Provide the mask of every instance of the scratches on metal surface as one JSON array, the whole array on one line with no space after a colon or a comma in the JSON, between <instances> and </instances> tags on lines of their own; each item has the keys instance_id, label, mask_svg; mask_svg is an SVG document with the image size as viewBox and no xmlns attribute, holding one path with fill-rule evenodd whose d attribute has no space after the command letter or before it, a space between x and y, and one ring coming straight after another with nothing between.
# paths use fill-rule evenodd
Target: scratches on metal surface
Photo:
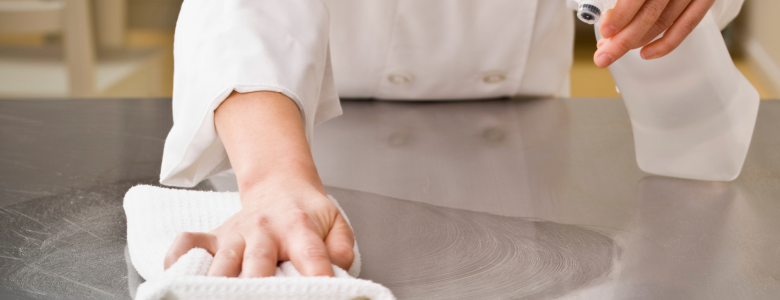
<instances>
[{"instance_id":1,"label":"scratches on metal surface","mask_svg":"<svg viewBox=\"0 0 780 300\"><path fill-rule=\"evenodd\" d=\"M52 195L52 194L47 192L41 191L20 190L11 189L4 189L4 191L9 192L19 193L23 194L41 196L45 196Z\"/></svg>"},{"instance_id":2,"label":"scratches on metal surface","mask_svg":"<svg viewBox=\"0 0 780 300\"><path fill-rule=\"evenodd\" d=\"M0 208L0 299L130 299L128 288L128 272L124 252L126 244L126 221L122 205L123 196L129 188L137 184L155 184L157 179L153 177L114 183L99 183L89 188L69 190L63 193L40 197ZM211 189L207 184L201 185L196 189Z\"/></svg>"},{"instance_id":3,"label":"scratches on metal surface","mask_svg":"<svg viewBox=\"0 0 780 300\"><path fill-rule=\"evenodd\" d=\"M128 299L126 269L123 252L125 243L125 222L122 207L123 194L135 183L120 183L100 185L85 189L74 190L61 194L41 197L12 205L0 209L0 295L23 299Z\"/></svg>"},{"instance_id":4,"label":"scratches on metal surface","mask_svg":"<svg viewBox=\"0 0 780 300\"><path fill-rule=\"evenodd\" d=\"M47 226L36 219L30 216L19 211L15 210L11 208L0 208L0 210L4 210L14 214L16 214L20 216L28 219L44 227L48 227Z\"/></svg>"},{"instance_id":5,"label":"scratches on metal surface","mask_svg":"<svg viewBox=\"0 0 780 300\"><path fill-rule=\"evenodd\" d=\"M94 286L77 281L60 274L56 274L49 271L47 271L36 266L29 266L30 271L39 273L58 278L77 285L97 292L104 295L109 296L113 298L115 295L108 291L103 290ZM46 295L46 293L40 292L36 294Z\"/></svg>"},{"instance_id":6,"label":"scratches on metal surface","mask_svg":"<svg viewBox=\"0 0 780 300\"><path fill-rule=\"evenodd\" d=\"M0 157L0 162L19 166L30 169L38 169L40 168L29 164L28 164L21 162L17 159L8 159Z\"/></svg>"}]
</instances>

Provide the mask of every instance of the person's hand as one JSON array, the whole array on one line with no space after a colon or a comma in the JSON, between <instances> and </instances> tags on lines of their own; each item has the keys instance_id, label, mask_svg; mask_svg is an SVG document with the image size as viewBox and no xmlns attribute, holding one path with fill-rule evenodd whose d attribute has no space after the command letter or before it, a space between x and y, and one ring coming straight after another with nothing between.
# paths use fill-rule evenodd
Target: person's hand
<instances>
[{"instance_id":1,"label":"person's hand","mask_svg":"<svg viewBox=\"0 0 780 300\"><path fill-rule=\"evenodd\" d=\"M176 238L165 259L165 269L169 268L180 257L195 247L203 248L215 256L208 271L207 276L247 277L249 278L274 276L278 261L291 261L303 276L334 276L331 263L348 270L353 260L353 235L352 230L339 211L323 192L303 184L298 186L267 184L268 188L259 188L242 194L243 208L219 227L209 233L182 233Z\"/></svg>"},{"instance_id":2,"label":"person's hand","mask_svg":"<svg viewBox=\"0 0 780 300\"><path fill-rule=\"evenodd\" d=\"M231 93L215 111L215 125L237 177L242 206L241 210L216 229L207 233L185 233L176 238L165 259L165 269L194 247L201 247L215 256L208 271L208 276L249 277L274 276L278 261L290 261L303 276L333 276L332 263L346 270L352 265L354 239L352 231L338 209L327 197L313 160L306 137L300 111L292 100L281 93L261 91L249 93Z\"/></svg>"},{"instance_id":3,"label":"person's hand","mask_svg":"<svg viewBox=\"0 0 780 300\"><path fill-rule=\"evenodd\" d=\"M602 68L607 67L630 50L643 47L640 54L643 59L654 59L667 55L680 45L684 39L688 36L704 17L716 0L618 0L615 8L607 11L601 20L599 30L602 38L598 43L598 49L594 55L594 61L597 66ZM664 36L656 41L652 41L663 32Z\"/></svg>"}]
</instances>

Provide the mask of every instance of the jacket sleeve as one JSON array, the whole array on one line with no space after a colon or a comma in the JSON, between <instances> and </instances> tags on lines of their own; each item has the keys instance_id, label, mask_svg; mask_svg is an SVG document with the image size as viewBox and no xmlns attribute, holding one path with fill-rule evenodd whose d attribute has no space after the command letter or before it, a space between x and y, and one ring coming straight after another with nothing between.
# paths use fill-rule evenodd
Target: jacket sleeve
<instances>
[{"instance_id":1,"label":"jacket sleeve","mask_svg":"<svg viewBox=\"0 0 780 300\"><path fill-rule=\"evenodd\" d=\"M718 25L721 30L727 26L738 14L745 0L716 0L710 10L715 18ZM574 10L578 9L581 0L565 0L568 7ZM618 1L626 1L624 0L613 0L615 4Z\"/></svg>"},{"instance_id":2,"label":"jacket sleeve","mask_svg":"<svg viewBox=\"0 0 780 300\"><path fill-rule=\"evenodd\" d=\"M326 6L318 0L188 0L183 3L176 27L174 46L173 126L165 142L160 178L161 184L185 187L192 187L207 177L231 168L228 158L214 125L214 111L231 92L273 91L282 93L293 100L299 108L305 126L307 139L311 142L314 124L342 114L335 87L329 58L329 16Z\"/></svg>"}]
</instances>

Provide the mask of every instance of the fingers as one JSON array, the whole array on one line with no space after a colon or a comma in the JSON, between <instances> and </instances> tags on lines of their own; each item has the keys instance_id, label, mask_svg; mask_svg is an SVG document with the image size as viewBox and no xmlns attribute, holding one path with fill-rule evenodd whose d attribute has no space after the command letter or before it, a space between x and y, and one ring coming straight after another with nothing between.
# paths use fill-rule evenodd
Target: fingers
<instances>
[{"instance_id":1,"label":"fingers","mask_svg":"<svg viewBox=\"0 0 780 300\"><path fill-rule=\"evenodd\" d=\"M206 275L211 276L255 278L272 276L277 272L277 261L291 261L302 276L334 276L332 261L340 267L346 269L350 267L354 258L353 250L354 238L351 229L344 218L339 214L338 209L326 199L322 202L314 202L306 207L307 210L287 207L271 212L276 219L272 219L267 214L260 214L253 210L242 210L230 218L221 226L208 233L181 233L170 248L165 263L166 269L172 265L192 248L200 247L205 249L214 256Z\"/></svg>"},{"instance_id":2,"label":"fingers","mask_svg":"<svg viewBox=\"0 0 780 300\"><path fill-rule=\"evenodd\" d=\"M290 260L299 272L304 276L334 276L333 269L325 246L322 240L316 234L309 233L304 236L299 236L291 246Z\"/></svg>"},{"instance_id":3,"label":"fingers","mask_svg":"<svg viewBox=\"0 0 780 300\"><path fill-rule=\"evenodd\" d=\"M616 6L612 9L606 11L600 23L599 32L603 38L609 38L618 32L631 22L631 21L645 2L644 0L620 0L622 1L617 1Z\"/></svg>"},{"instance_id":4,"label":"fingers","mask_svg":"<svg viewBox=\"0 0 780 300\"><path fill-rule=\"evenodd\" d=\"M239 234L231 234L220 236L218 240L218 249L214 255L214 258L207 273L207 276L217 276L234 277L238 276L241 271L241 265L245 244L244 240Z\"/></svg>"},{"instance_id":5,"label":"fingers","mask_svg":"<svg viewBox=\"0 0 780 300\"><path fill-rule=\"evenodd\" d=\"M704 17L712 5L715 0L694 0L687 6L680 16L666 32L663 37L651 43L643 48L640 54L644 59L655 59L666 55L670 53L679 46L682 42L696 27Z\"/></svg>"},{"instance_id":6,"label":"fingers","mask_svg":"<svg viewBox=\"0 0 780 300\"><path fill-rule=\"evenodd\" d=\"M348 270L352 265L354 258L353 245L354 247L354 237L353 232L346 220L340 215L338 215L331 230L325 240L325 245L327 249L329 256L331 262L344 270Z\"/></svg>"},{"instance_id":7,"label":"fingers","mask_svg":"<svg viewBox=\"0 0 780 300\"><path fill-rule=\"evenodd\" d=\"M297 270L304 276L334 276L332 267L328 253L322 238L311 229L309 223L307 215L301 214L298 218L296 228L286 236L286 243L287 255Z\"/></svg>"},{"instance_id":8,"label":"fingers","mask_svg":"<svg viewBox=\"0 0 780 300\"><path fill-rule=\"evenodd\" d=\"M274 239L266 232L261 232L250 238L248 238L242 267L241 277L252 278L273 276L276 270L278 259L278 245Z\"/></svg>"},{"instance_id":9,"label":"fingers","mask_svg":"<svg viewBox=\"0 0 780 300\"><path fill-rule=\"evenodd\" d=\"M633 9L633 7L627 7L625 12L621 11L616 7L613 12L607 14L605 22L608 28L615 27L619 32L609 37L607 41L598 49L594 55L594 61L596 65L602 68L609 66L616 60L632 49L642 46L639 43L653 25L664 10L669 0L646 0L624 28L618 28L610 24L609 18L624 20L630 13L629 9ZM624 1L617 2L631 3L640 1Z\"/></svg>"},{"instance_id":10,"label":"fingers","mask_svg":"<svg viewBox=\"0 0 780 300\"><path fill-rule=\"evenodd\" d=\"M691 0L677 0L675 1L670 1L662 13L639 42L638 45L646 45L670 27L678 18L686 8L690 4Z\"/></svg>"},{"instance_id":11,"label":"fingers","mask_svg":"<svg viewBox=\"0 0 780 300\"><path fill-rule=\"evenodd\" d=\"M183 255L193 248L202 248L213 254L216 250L216 236L210 233L196 232L181 232L175 239L164 259L164 269L168 269L172 265Z\"/></svg>"},{"instance_id":12,"label":"fingers","mask_svg":"<svg viewBox=\"0 0 780 300\"><path fill-rule=\"evenodd\" d=\"M600 48L603 44L607 42L607 39L603 38L597 41L597 48Z\"/></svg>"}]
</instances>

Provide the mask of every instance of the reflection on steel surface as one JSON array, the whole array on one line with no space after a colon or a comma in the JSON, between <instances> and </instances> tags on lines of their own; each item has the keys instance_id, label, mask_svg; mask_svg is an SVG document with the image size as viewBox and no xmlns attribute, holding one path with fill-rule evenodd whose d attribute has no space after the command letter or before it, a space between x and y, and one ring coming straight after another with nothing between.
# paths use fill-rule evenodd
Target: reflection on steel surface
<instances>
[{"instance_id":1,"label":"reflection on steel surface","mask_svg":"<svg viewBox=\"0 0 780 300\"><path fill-rule=\"evenodd\" d=\"M344 210L353 215L376 206L395 213L390 217L368 211L377 221L363 220L356 231L365 251L386 254L367 258L366 276L385 281L402 293L420 291L420 285L455 289L466 280L440 280L444 273L461 271L455 267L431 274L432 281L417 276L437 267L422 262L413 268L419 273L404 275L399 267L415 260L395 259L414 250L414 245L383 247L380 235L399 235L407 227L409 242L429 243L442 242L444 246L418 251L474 263L460 251L459 233L497 227L497 220L546 236L534 220L548 220L568 231L585 228L599 232L621 251L609 274L581 287L560 286L560 291L530 295L526 298L591 299L777 299L780 294L780 140L780 101L762 102L752 144L741 177L727 184L646 176L636 166L628 116L620 99L538 99L526 101L496 101L435 103L343 102L345 115L316 127L313 151L321 177L334 195L357 190L374 194L340 200L355 202ZM130 297L123 249L125 232L120 199L133 183L154 183L158 175L164 138L171 126L170 101L161 99L18 101L0 100L0 299L125 299ZM431 236L430 230L446 233L428 241L415 239ZM582 263L583 253L573 252L568 257ZM475 249L490 250L485 244L471 243ZM394 272L383 273L371 268L376 265ZM390 224L392 216L409 224ZM496 275L496 285L509 277ZM495 241L509 247L512 241Z\"/></svg>"},{"instance_id":2,"label":"reflection on steel surface","mask_svg":"<svg viewBox=\"0 0 780 300\"><path fill-rule=\"evenodd\" d=\"M417 202L401 200L367 193L328 187L328 192L338 199L353 225L363 261L361 277L386 285L400 299L515 299L519 298L544 299L560 296L605 279L610 272L618 252L611 238L581 227L538 220L502 216L436 206Z\"/></svg>"},{"instance_id":3,"label":"reflection on steel surface","mask_svg":"<svg viewBox=\"0 0 780 300\"><path fill-rule=\"evenodd\" d=\"M743 251L749 249L750 239L743 241L744 234L755 234L750 232L732 232L737 228L749 224L748 220L742 221L740 225L733 224L738 205L743 205L744 199L734 184L726 182L688 180L646 175L637 183L636 190L637 207L634 228L630 228L632 234L624 234L626 251L622 262L625 266L619 278L624 283L614 290L617 299L739 299L745 297L742 292L727 287L734 276L740 277L741 270L748 261L742 261ZM717 292L707 292L698 288L702 286L716 286L725 288ZM760 298L761 292L753 291L755 297L747 297L753 299ZM636 297L637 292L651 296ZM767 277L763 280L775 281ZM627 266L640 266L631 268Z\"/></svg>"},{"instance_id":4,"label":"reflection on steel surface","mask_svg":"<svg viewBox=\"0 0 780 300\"><path fill-rule=\"evenodd\" d=\"M508 216L524 216L552 204L565 181L570 167L571 145L570 107L559 101L497 101L404 104L396 103L360 101L347 102L344 106L344 115L318 126L314 135L313 153L321 178L326 185L370 192L402 199L419 201L442 206L487 212Z\"/></svg>"}]
</instances>

